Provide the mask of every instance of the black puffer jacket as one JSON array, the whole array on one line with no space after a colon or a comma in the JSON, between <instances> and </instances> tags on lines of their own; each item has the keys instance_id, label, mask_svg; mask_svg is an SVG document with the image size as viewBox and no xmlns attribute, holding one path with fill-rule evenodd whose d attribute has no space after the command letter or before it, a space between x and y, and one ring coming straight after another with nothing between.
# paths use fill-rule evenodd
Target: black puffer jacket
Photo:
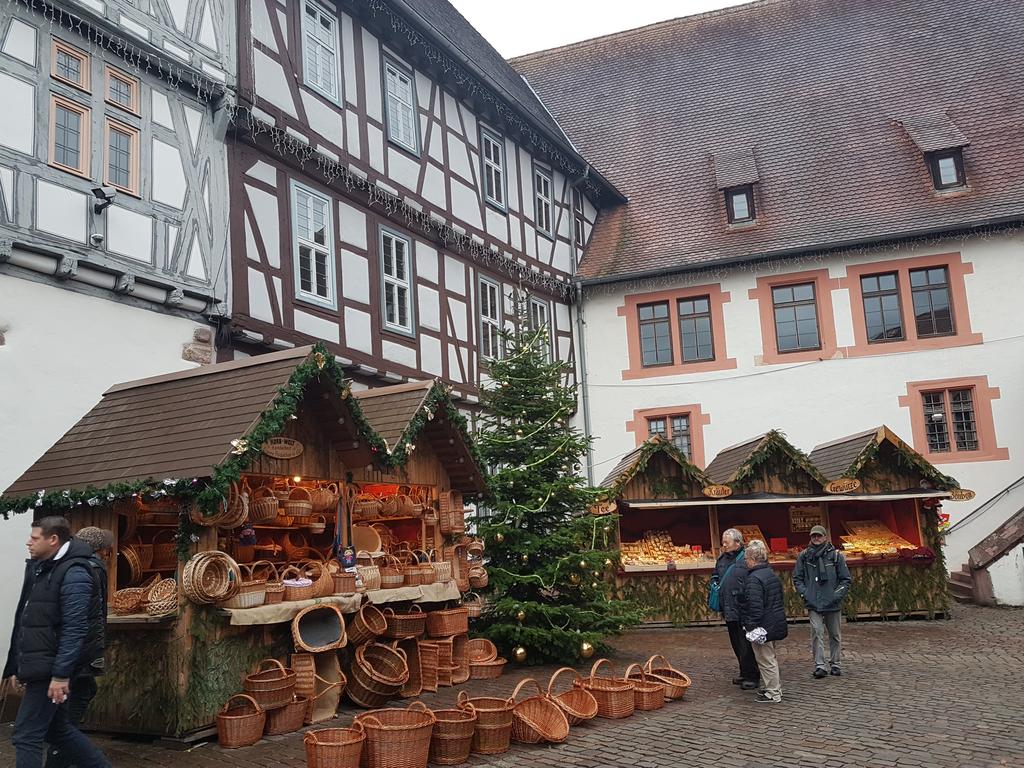
<instances>
[{"instance_id":1,"label":"black puffer jacket","mask_svg":"<svg viewBox=\"0 0 1024 768\"><path fill-rule=\"evenodd\" d=\"M782 640L789 634L784 607L782 583L767 563L758 563L749 569L746 582L745 597L741 612L744 629L748 632L758 627L763 627L766 631L768 641Z\"/></svg>"},{"instance_id":2,"label":"black puffer jacket","mask_svg":"<svg viewBox=\"0 0 1024 768\"><path fill-rule=\"evenodd\" d=\"M747 568L744 556L744 549L733 553L723 552L716 561L715 574L719 581L719 593L720 609L726 622L740 622L740 606L743 598L747 576Z\"/></svg>"}]
</instances>

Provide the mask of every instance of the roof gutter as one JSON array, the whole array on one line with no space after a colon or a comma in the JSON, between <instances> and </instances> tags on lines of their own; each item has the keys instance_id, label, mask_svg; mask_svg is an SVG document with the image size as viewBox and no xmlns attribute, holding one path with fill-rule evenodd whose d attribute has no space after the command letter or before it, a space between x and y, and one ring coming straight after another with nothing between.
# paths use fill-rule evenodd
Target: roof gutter
<instances>
[{"instance_id":1,"label":"roof gutter","mask_svg":"<svg viewBox=\"0 0 1024 768\"><path fill-rule=\"evenodd\" d=\"M858 238L829 244L782 249L730 259L710 261L685 267L671 267L590 278L574 277L573 281L577 288L652 278L692 272L712 267L717 268L758 262L812 253L833 253L869 244L892 243L903 241L911 242L928 236L941 235L951 236L960 233L967 233L986 227L998 227L1024 222L1024 213L1015 215L987 218L955 226L937 227L873 237Z\"/></svg>"}]
</instances>

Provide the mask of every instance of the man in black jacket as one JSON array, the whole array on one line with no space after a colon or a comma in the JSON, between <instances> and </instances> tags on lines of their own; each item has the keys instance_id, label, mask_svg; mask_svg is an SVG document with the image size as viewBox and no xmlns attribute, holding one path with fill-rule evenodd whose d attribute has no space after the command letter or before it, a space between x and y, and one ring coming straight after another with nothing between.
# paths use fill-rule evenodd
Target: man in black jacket
<instances>
[{"instance_id":1,"label":"man in black jacket","mask_svg":"<svg viewBox=\"0 0 1024 768\"><path fill-rule=\"evenodd\" d=\"M793 583L797 591L804 599L810 617L812 649L815 666L813 677L818 680L827 676L824 646L824 637L826 629L829 637L829 665L832 676L841 676L841 604L852 583L851 576L843 555L837 551L827 537L827 531L822 525L812 527L810 534L810 546L800 553L793 571Z\"/></svg>"},{"instance_id":2,"label":"man in black jacket","mask_svg":"<svg viewBox=\"0 0 1024 768\"><path fill-rule=\"evenodd\" d=\"M16 615L10 653L3 674L9 685L23 686L24 694L15 723L12 741L16 755L16 768L42 768L44 740L56 747L80 768L110 768L109 760L69 721L67 709L70 684L92 661L102 656L105 619L102 606L102 592L95 573L92 546L70 537L69 523L62 517L47 517L33 523L28 545L30 557Z\"/></svg>"},{"instance_id":3,"label":"man in black jacket","mask_svg":"<svg viewBox=\"0 0 1024 768\"><path fill-rule=\"evenodd\" d=\"M714 578L718 580L719 588L719 606L725 622L732 648L739 664L739 676L732 679L733 684L740 685L743 690L752 690L758 688L759 672L750 643L746 638L740 620L740 604L743 598L747 574L742 533L736 529L731 528L723 532L721 553L716 563Z\"/></svg>"},{"instance_id":4,"label":"man in black jacket","mask_svg":"<svg viewBox=\"0 0 1024 768\"><path fill-rule=\"evenodd\" d=\"M745 554L748 570L742 614L743 625L748 634L764 685L764 690L755 699L761 703L777 703L782 701L782 691L779 668L775 650L775 642L784 639L789 633L784 609L782 585L778 577L769 567L767 561L767 548L761 540L753 540L747 543Z\"/></svg>"}]
</instances>

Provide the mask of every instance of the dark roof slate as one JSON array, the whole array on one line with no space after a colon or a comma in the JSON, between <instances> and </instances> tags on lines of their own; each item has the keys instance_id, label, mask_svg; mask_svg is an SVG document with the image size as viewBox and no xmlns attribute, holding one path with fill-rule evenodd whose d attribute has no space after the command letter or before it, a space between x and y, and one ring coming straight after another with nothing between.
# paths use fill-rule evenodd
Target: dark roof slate
<instances>
[{"instance_id":1,"label":"dark roof slate","mask_svg":"<svg viewBox=\"0 0 1024 768\"><path fill-rule=\"evenodd\" d=\"M715 484L726 484L735 473L757 448L768 435L763 434L749 440L725 449L718 453L704 471L711 482Z\"/></svg>"},{"instance_id":2,"label":"dark roof slate","mask_svg":"<svg viewBox=\"0 0 1024 768\"><path fill-rule=\"evenodd\" d=\"M586 281L650 274L975 226L983 223L1024 219L1024 36L1007 32L1024 27L1024 4L995 0L889 0L880 3L845 0L764 0L741 6L666 22L512 59L583 154L625 194L631 202L602 211L578 274ZM900 121L941 113L971 142L963 157L970 190L962 194L936 194L920 151ZM751 147L757 159L757 225L730 229L717 185L715 155L734 147ZM931 129L919 139L932 147Z\"/></svg>"},{"instance_id":3,"label":"dark roof slate","mask_svg":"<svg viewBox=\"0 0 1024 768\"><path fill-rule=\"evenodd\" d=\"M815 447L810 455L811 462L816 466L827 479L834 480L842 477L869 444L877 438L879 427Z\"/></svg>"},{"instance_id":4,"label":"dark roof slate","mask_svg":"<svg viewBox=\"0 0 1024 768\"><path fill-rule=\"evenodd\" d=\"M922 152L932 152L968 146L970 142L945 112L934 112L932 113L902 118L901 122L911 139Z\"/></svg>"}]
</instances>

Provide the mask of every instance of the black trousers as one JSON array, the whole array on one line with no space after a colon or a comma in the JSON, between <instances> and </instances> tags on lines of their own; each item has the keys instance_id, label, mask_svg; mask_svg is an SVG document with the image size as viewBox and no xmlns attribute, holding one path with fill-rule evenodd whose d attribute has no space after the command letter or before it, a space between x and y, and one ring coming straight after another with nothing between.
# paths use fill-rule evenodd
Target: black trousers
<instances>
[{"instance_id":1,"label":"black trousers","mask_svg":"<svg viewBox=\"0 0 1024 768\"><path fill-rule=\"evenodd\" d=\"M77 728L84 719L87 708L97 692L97 687L95 679L92 675L83 675L73 679L67 703L67 713L69 721ZM63 751L52 745L48 749L45 768L71 768L74 764L72 758Z\"/></svg>"},{"instance_id":2,"label":"black trousers","mask_svg":"<svg viewBox=\"0 0 1024 768\"><path fill-rule=\"evenodd\" d=\"M56 706L48 698L49 680L27 682L14 727L12 741L15 748L16 768L42 768L44 741L55 746L70 757L79 768L111 768L111 764L101 752L79 731L70 723L67 702Z\"/></svg>"},{"instance_id":3,"label":"black trousers","mask_svg":"<svg viewBox=\"0 0 1024 768\"><path fill-rule=\"evenodd\" d=\"M732 648L739 664L740 677L747 681L758 683L760 679L759 669L750 643L746 638L742 625L739 621L731 621L726 623Z\"/></svg>"}]
</instances>

